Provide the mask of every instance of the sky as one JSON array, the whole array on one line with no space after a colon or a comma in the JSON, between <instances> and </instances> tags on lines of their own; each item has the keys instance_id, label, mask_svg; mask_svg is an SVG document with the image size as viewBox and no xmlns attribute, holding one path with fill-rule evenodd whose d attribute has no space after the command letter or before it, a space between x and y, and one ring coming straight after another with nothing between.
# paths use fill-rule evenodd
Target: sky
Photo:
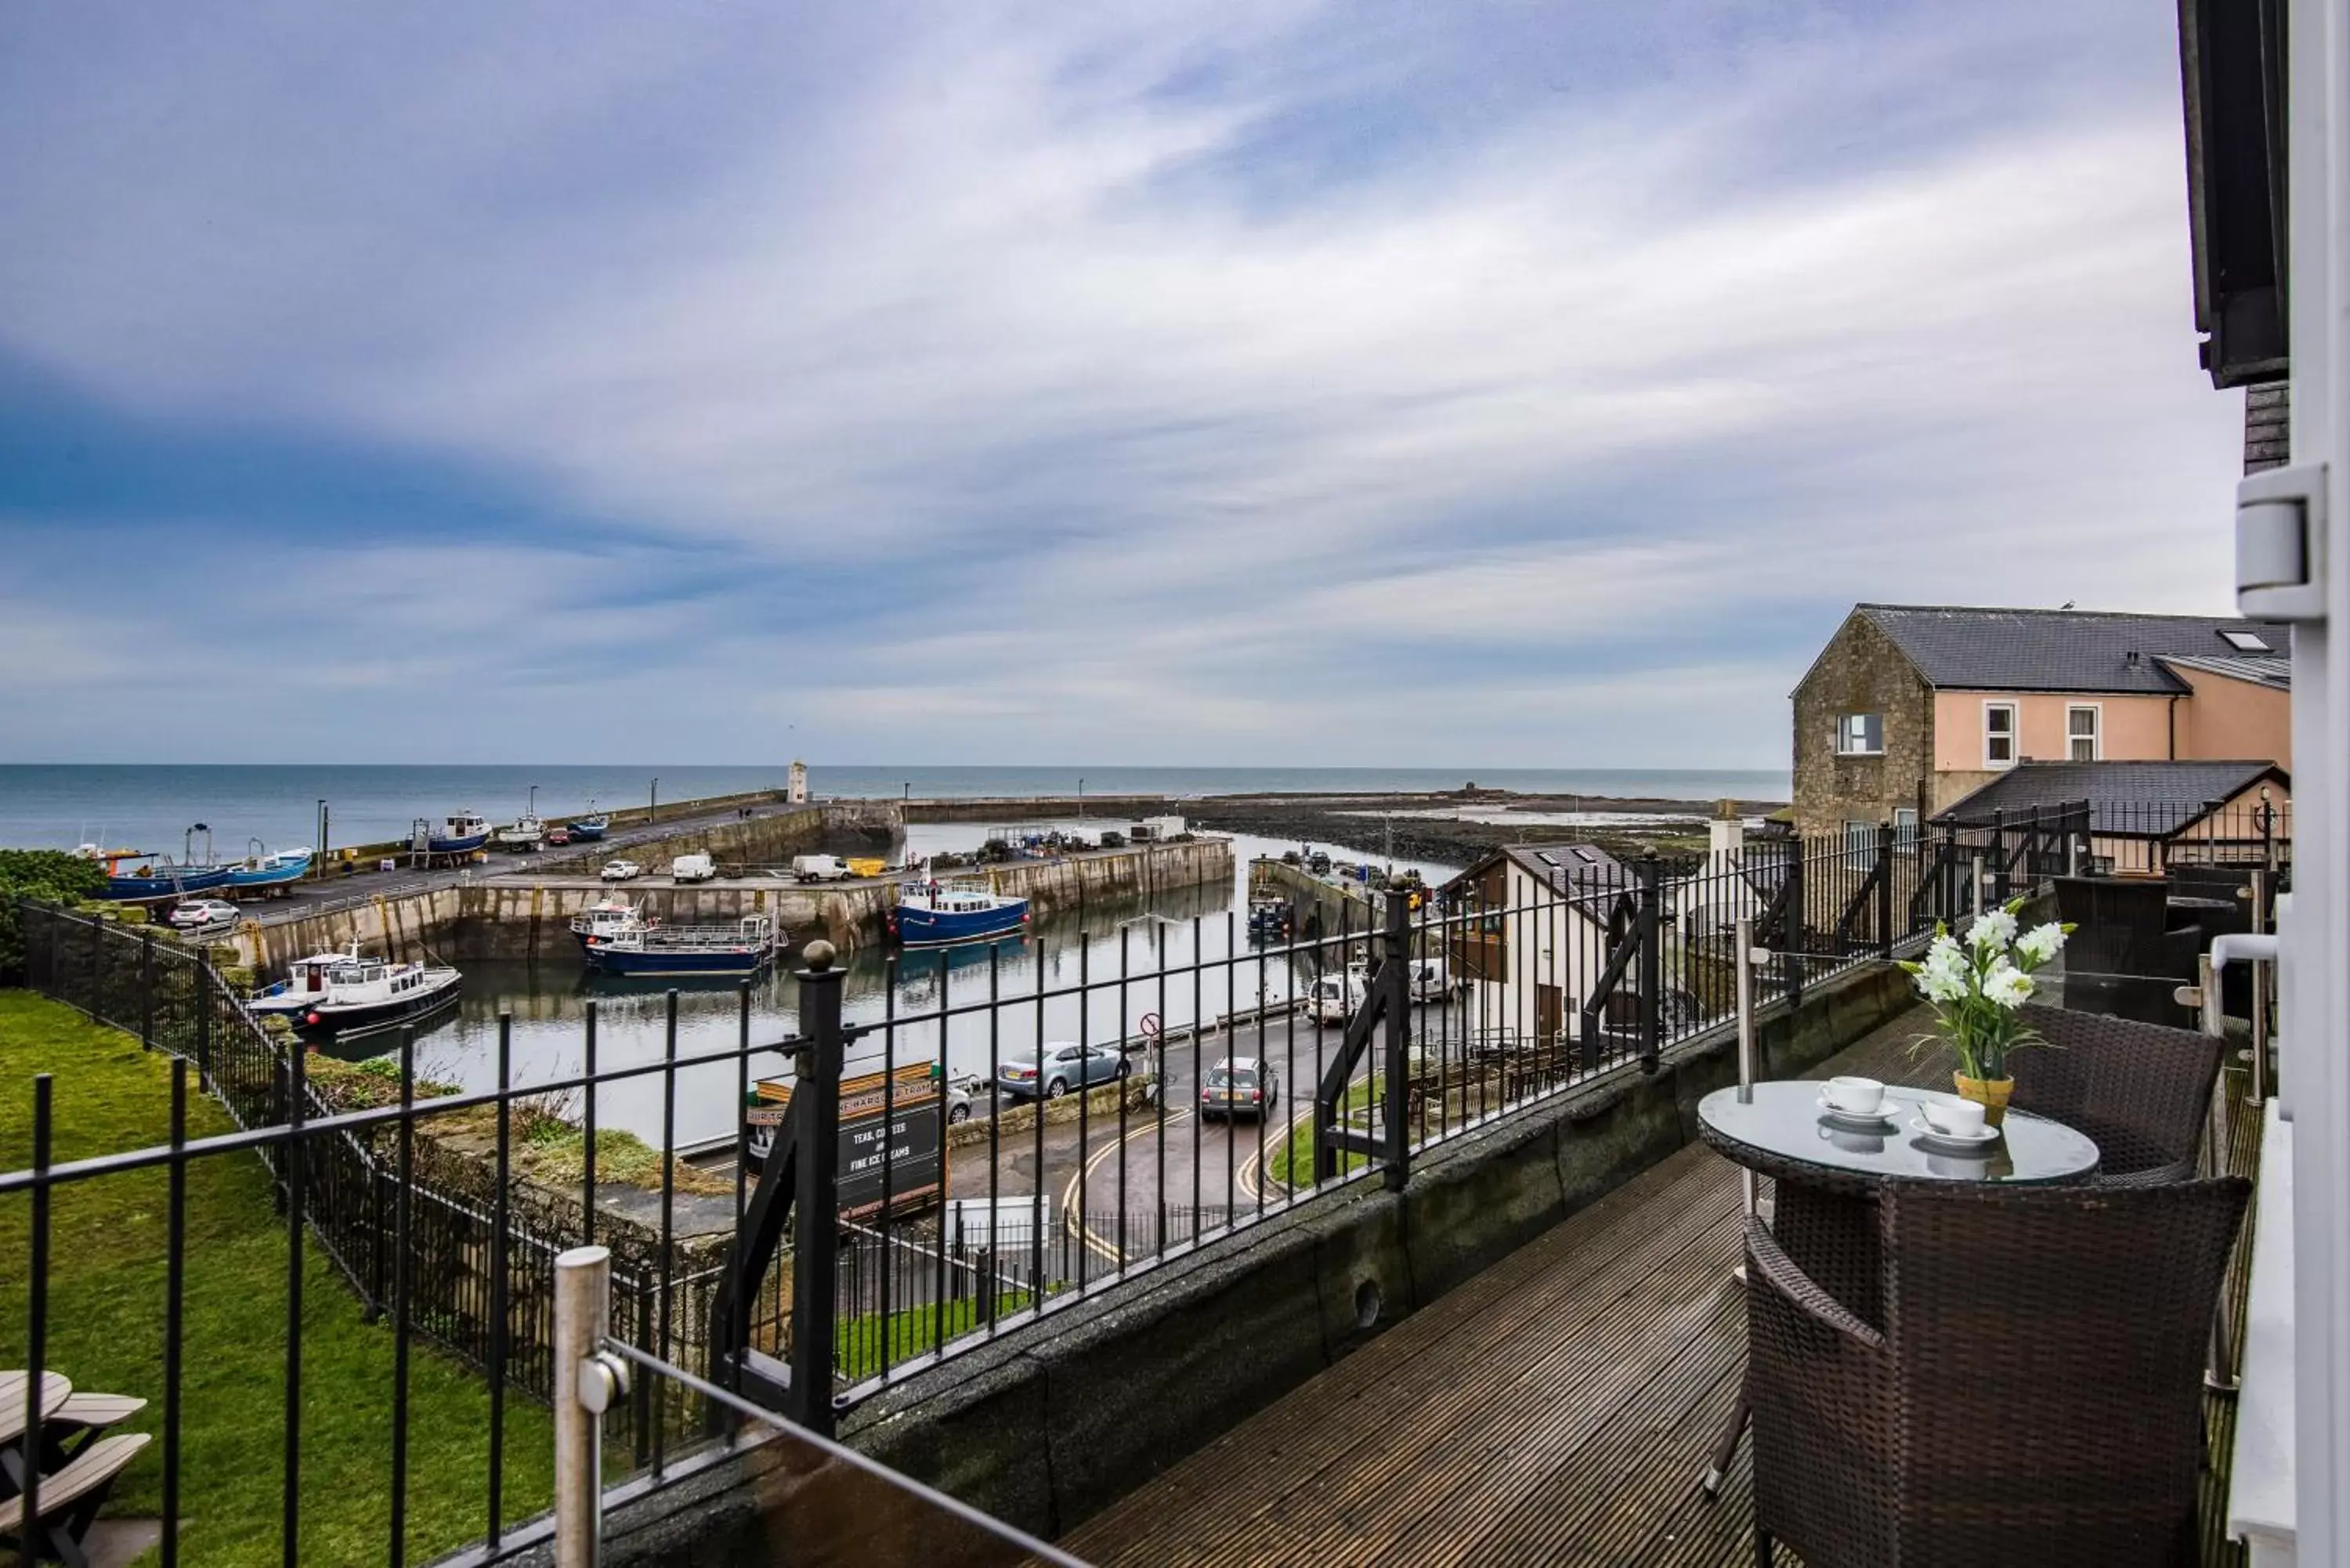
<instances>
[{"instance_id":1,"label":"sky","mask_svg":"<svg viewBox=\"0 0 2350 1568\"><path fill-rule=\"evenodd\" d=\"M148 5L94 0L0 10L0 762L759 762L796 754L981 763L1785 767L1792 686L1856 599L2226 612L2242 397L2214 392L2195 362L2174 16L2134 0L1722 0L859 4Z\"/></svg>"}]
</instances>

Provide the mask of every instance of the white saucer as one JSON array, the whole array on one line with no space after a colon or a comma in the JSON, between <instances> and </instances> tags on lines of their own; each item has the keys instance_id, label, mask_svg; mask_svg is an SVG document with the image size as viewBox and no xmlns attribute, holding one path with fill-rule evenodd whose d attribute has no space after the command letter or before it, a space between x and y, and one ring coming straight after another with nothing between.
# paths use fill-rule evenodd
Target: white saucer
<instances>
[{"instance_id":1,"label":"white saucer","mask_svg":"<svg viewBox=\"0 0 2350 1568\"><path fill-rule=\"evenodd\" d=\"M1962 1147L1976 1147L1997 1140L2001 1135L2000 1129L1987 1125L1975 1134L1964 1134L1947 1132L1933 1127L1921 1115L1908 1124L1911 1130L1930 1140Z\"/></svg>"},{"instance_id":2,"label":"white saucer","mask_svg":"<svg viewBox=\"0 0 2350 1568\"><path fill-rule=\"evenodd\" d=\"M1856 1112L1835 1106L1824 1095L1816 1102L1818 1108L1830 1118L1857 1127L1880 1127L1886 1124L1898 1124L1898 1113L1888 1108L1882 1108L1877 1112Z\"/></svg>"}]
</instances>

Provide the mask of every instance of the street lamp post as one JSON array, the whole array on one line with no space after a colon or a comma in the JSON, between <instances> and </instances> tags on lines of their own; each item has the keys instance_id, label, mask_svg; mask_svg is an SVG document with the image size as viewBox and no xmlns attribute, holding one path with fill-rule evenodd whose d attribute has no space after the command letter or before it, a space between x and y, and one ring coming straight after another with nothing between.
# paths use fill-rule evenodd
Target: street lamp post
<instances>
[{"instance_id":1,"label":"street lamp post","mask_svg":"<svg viewBox=\"0 0 2350 1568\"><path fill-rule=\"evenodd\" d=\"M320 877L324 877L328 850L328 838L330 817L328 802L321 797L317 803L317 850L313 864L315 874Z\"/></svg>"},{"instance_id":2,"label":"street lamp post","mask_svg":"<svg viewBox=\"0 0 2350 1568\"><path fill-rule=\"evenodd\" d=\"M1078 817L1081 822L1085 819L1085 780L1081 775L1077 781L1077 812Z\"/></svg>"},{"instance_id":3,"label":"street lamp post","mask_svg":"<svg viewBox=\"0 0 2350 1568\"><path fill-rule=\"evenodd\" d=\"M654 776L650 781L649 803L649 823L657 821L658 812L658 776Z\"/></svg>"},{"instance_id":4,"label":"street lamp post","mask_svg":"<svg viewBox=\"0 0 2350 1568\"><path fill-rule=\"evenodd\" d=\"M539 787L536 783L529 786L529 797L526 815L536 818L536 796Z\"/></svg>"}]
</instances>

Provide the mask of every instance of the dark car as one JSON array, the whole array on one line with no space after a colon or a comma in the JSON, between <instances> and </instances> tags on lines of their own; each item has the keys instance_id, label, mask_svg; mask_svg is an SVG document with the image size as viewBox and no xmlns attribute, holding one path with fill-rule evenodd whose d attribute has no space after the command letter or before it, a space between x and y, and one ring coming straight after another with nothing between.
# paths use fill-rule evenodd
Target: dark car
<instances>
[{"instance_id":1,"label":"dark car","mask_svg":"<svg viewBox=\"0 0 2350 1568\"><path fill-rule=\"evenodd\" d=\"M1270 1116L1279 1098L1280 1085L1277 1070L1253 1057L1220 1059L1203 1076L1199 1109L1201 1117L1248 1115L1262 1120Z\"/></svg>"}]
</instances>

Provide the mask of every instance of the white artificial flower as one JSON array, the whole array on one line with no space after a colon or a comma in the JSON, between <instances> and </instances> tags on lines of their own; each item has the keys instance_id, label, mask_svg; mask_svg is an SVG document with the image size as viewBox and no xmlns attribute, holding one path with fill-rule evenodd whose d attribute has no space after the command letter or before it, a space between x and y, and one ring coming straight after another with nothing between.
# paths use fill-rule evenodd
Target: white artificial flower
<instances>
[{"instance_id":1,"label":"white artificial flower","mask_svg":"<svg viewBox=\"0 0 2350 1568\"><path fill-rule=\"evenodd\" d=\"M1950 971L1922 967L1918 976L1918 990L1930 1002L1939 1004L1947 1004L1962 1000L1967 992L1966 982Z\"/></svg>"},{"instance_id":2,"label":"white artificial flower","mask_svg":"<svg viewBox=\"0 0 2350 1568\"><path fill-rule=\"evenodd\" d=\"M1982 984L1982 992L1986 999L2004 1009L2012 1010L2019 1007L2033 994L2035 988L2030 975L2002 960L1994 965L1985 976Z\"/></svg>"},{"instance_id":3,"label":"white artificial flower","mask_svg":"<svg viewBox=\"0 0 2350 1568\"><path fill-rule=\"evenodd\" d=\"M2050 922L2034 929L2020 938L2015 945L2019 954L2034 964L2043 964L2053 958L2064 945L2066 937L2061 924Z\"/></svg>"},{"instance_id":4,"label":"white artificial flower","mask_svg":"<svg viewBox=\"0 0 2350 1568\"><path fill-rule=\"evenodd\" d=\"M2005 947L2016 935L2017 922L2013 915L2003 909L1994 909L1978 917L1969 930L1968 940L1977 950Z\"/></svg>"},{"instance_id":5,"label":"white artificial flower","mask_svg":"<svg viewBox=\"0 0 2350 1568\"><path fill-rule=\"evenodd\" d=\"M1928 950L1925 961L1929 965L1939 963L1954 966L1960 961L1962 949L1957 940L1946 931L1937 935Z\"/></svg>"}]
</instances>

